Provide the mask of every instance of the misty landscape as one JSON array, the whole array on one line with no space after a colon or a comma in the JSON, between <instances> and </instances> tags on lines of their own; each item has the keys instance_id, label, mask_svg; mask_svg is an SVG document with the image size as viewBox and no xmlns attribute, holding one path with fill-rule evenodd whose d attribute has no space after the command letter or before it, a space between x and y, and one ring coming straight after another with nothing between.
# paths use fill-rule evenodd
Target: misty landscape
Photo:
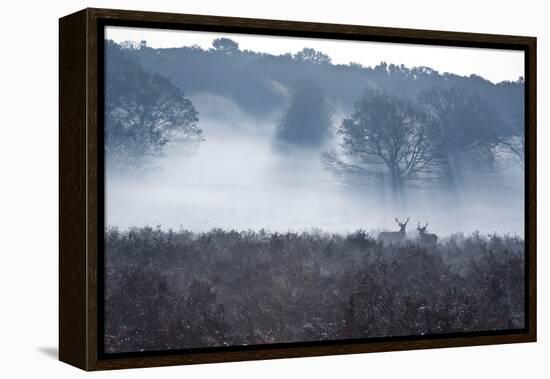
<instances>
[{"instance_id":1,"label":"misty landscape","mask_svg":"<svg viewBox=\"0 0 550 379\"><path fill-rule=\"evenodd\" d=\"M467 76L396 62L365 66L356 62L334 63L330 54L310 48L305 38L300 52L270 53L240 48L238 38L212 37L211 46L149 47L145 39L132 41L105 40L105 352L112 353L384 337L392 337L519 329L524 327L524 83L522 75L495 83L474 73ZM432 54L445 54L445 48L436 48Z\"/></svg>"}]
</instances>

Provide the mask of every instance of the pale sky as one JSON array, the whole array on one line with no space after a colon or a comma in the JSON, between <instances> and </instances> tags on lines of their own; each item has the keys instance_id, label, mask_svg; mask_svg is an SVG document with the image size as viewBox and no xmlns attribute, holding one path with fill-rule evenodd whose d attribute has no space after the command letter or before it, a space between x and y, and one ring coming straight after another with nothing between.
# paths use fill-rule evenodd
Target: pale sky
<instances>
[{"instance_id":1,"label":"pale sky","mask_svg":"<svg viewBox=\"0 0 550 379\"><path fill-rule=\"evenodd\" d=\"M214 39L224 37L237 41L241 50L249 50L277 55L288 53L294 54L306 46L329 55L336 64L358 63L366 67L373 67L384 61L388 63L403 64L408 67L428 66L442 73L448 72L464 76L475 74L496 83L505 80L515 81L524 74L524 51L471 48L430 46L422 45L373 42L289 37L249 35L227 33L185 31L128 27L108 26L105 30L105 38L116 42L145 40L150 48L165 48L197 45L204 49L210 48Z\"/></svg>"}]
</instances>

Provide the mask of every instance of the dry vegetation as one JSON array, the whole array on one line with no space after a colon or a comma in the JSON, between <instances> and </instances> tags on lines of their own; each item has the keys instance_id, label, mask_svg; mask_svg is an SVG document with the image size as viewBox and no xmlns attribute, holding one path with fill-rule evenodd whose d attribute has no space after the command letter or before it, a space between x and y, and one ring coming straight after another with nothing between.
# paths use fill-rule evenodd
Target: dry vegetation
<instances>
[{"instance_id":1,"label":"dry vegetation","mask_svg":"<svg viewBox=\"0 0 550 379\"><path fill-rule=\"evenodd\" d=\"M424 245L412 239L401 244L384 246L362 230L348 235L332 235L320 233L290 233L244 232L215 230L205 233L165 231L149 228L138 228L127 231L107 230L105 237L105 352L118 352L325 340L513 329L524 326L524 240L508 236L455 235L442 240L436 245Z\"/></svg>"}]
</instances>

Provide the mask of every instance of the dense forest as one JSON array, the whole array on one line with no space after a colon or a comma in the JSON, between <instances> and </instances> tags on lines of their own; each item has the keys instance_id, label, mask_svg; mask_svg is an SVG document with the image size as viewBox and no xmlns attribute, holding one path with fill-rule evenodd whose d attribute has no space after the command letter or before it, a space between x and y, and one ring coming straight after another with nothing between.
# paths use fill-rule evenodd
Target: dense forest
<instances>
[{"instance_id":1,"label":"dense forest","mask_svg":"<svg viewBox=\"0 0 550 379\"><path fill-rule=\"evenodd\" d=\"M496 84L474 74L468 77L447 73L441 73L429 67L407 67L403 65L383 62L374 67L364 67L357 63L333 64L329 56L306 46L300 53L276 55L240 49L235 41L222 37L214 42L211 50L195 46L185 46L177 48L149 48L144 41L139 44L126 44L122 46L125 51L140 63L145 70L167 77L177 86L188 93L205 92L221 94L232 98L248 111L257 114L268 113L285 105L284 88L289 88L295 83L307 78L317 82L329 101L346 112L349 112L366 87L373 87L392 95L414 99L419 93L432 88L463 88L474 93L497 110L503 122L499 128L503 134L512 133L518 118L522 121L524 85L522 76L515 81L506 81Z\"/></svg>"},{"instance_id":2,"label":"dense forest","mask_svg":"<svg viewBox=\"0 0 550 379\"><path fill-rule=\"evenodd\" d=\"M524 286L523 239L507 236L453 235L434 245L426 245L414 238L399 244L385 245L361 230L348 235L313 233L293 233L243 232L216 230L199 234L186 231L166 231L150 228L137 228L126 231L109 229L106 234L105 348L107 352L119 352L361 338L515 329L524 327Z\"/></svg>"}]
</instances>

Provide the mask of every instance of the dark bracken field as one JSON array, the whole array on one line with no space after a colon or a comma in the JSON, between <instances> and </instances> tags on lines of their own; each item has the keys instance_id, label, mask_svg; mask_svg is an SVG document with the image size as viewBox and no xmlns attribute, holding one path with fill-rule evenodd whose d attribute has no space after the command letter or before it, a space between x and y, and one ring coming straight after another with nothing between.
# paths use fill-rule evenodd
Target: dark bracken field
<instances>
[{"instance_id":1,"label":"dark bracken field","mask_svg":"<svg viewBox=\"0 0 550 379\"><path fill-rule=\"evenodd\" d=\"M202 233L145 227L121 231L110 227L105 233L105 352L110 353L364 338L516 329L524 327L524 241L521 237L504 235L456 234L439 240L437 244L426 245L413 238L398 244L384 245L362 230L347 235L318 232L290 233L270 233L266 231L228 231L217 229Z\"/></svg>"}]
</instances>

